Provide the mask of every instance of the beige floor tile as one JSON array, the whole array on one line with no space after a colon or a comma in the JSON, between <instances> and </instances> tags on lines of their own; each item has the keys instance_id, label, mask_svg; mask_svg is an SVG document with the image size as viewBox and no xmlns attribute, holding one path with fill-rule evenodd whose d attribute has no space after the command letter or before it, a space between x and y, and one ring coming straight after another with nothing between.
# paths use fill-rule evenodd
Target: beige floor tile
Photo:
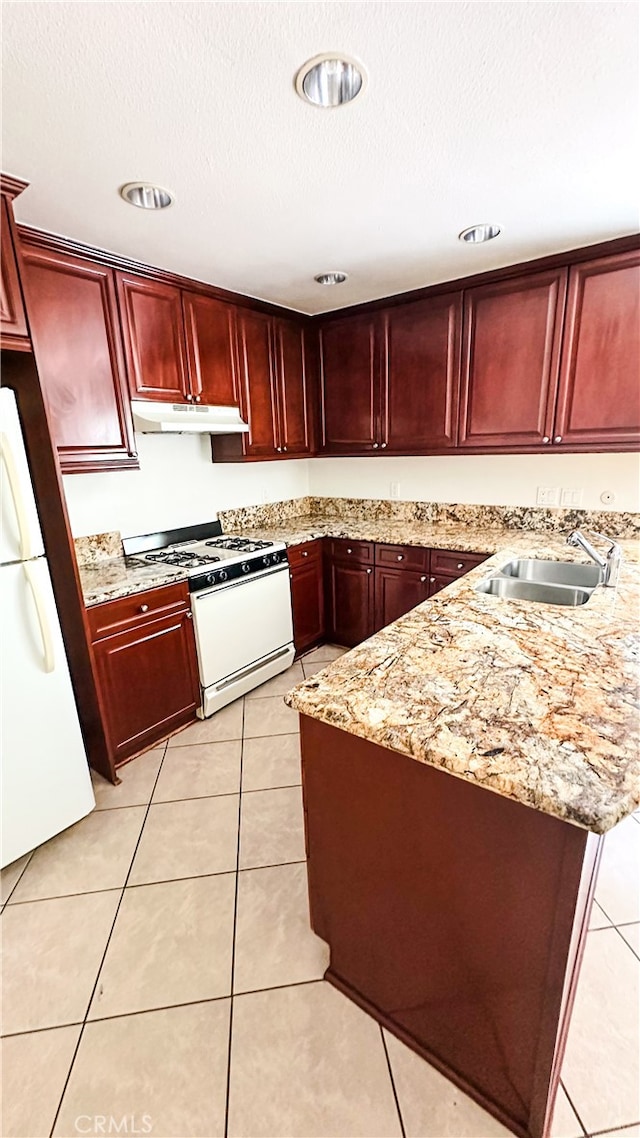
<instances>
[{"instance_id":1,"label":"beige floor tile","mask_svg":"<svg viewBox=\"0 0 640 1138\"><path fill-rule=\"evenodd\" d=\"M95 771L90 771L96 800L96 809L100 810L138 805L145 805L149 803L155 782L165 750L164 746L150 750L129 762L119 769L120 784L114 786Z\"/></svg>"},{"instance_id":2,"label":"beige floor tile","mask_svg":"<svg viewBox=\"0 0 640 1138\"><path fill-rule=\"evenodd\" d=\"M207 719L196 722L171 737L168 744L169 748L189 745L240 739L242 735L243 714L244 700L240 698L222 709Z\"/></svg>"},{"instance_id":3,"label":"beige floor tile","mask_svg":"<svg viewBox=\"0 0 640 1138\"><path fill-rule=\"evenodd\" d=\"M309 921L306 868L305 864L290 864L241 872L238 881L238 903L236 925L234 982L234 992L243 992L322 978L329 963L329 947L312 932Z\"/></svg>"},{"instance_id":4,"label":"beige floor tile","mask_svg":"<svg viewBox=\"0 0 640 1138\"><path fill-rule=\"evenodd\" d=\"M308 679L325 669L331 661L311 661L303 663L303 667L305 679Z\"/></svg>"},{"instance_id":5,"label":"beige floor tile","mask_svg":"<svg viewBox=\"0 0 640 1138\"><path fill-rule=\"evenodd\" d=\"M626 925L619 926L618 930L620 934L626 942L640 959L640 923Z\"/></svg>"},{"instance_id":6,"label":"beige floor tile","mask_svg":"<svg viewBox=\"0 0 640 1138\"><path fill-rule=\"evenodd\" d=\"M640 920L640 830L633 818L629 818L619 824L606 835L603 854L596 887L596 900L614 925Z\"/></svg>"},{"instance_id":7,"label":"beige floor tile","mask_svg":"<svg viewBox=\"0 0 640 1138\"><path fill-rule=\"evenodd\" d=\"M46 843L35 851L9 902L9 907L17 902L124 887L145 816L145 807L130 807L115 811L95 811Z\"/></svg>"},{"instance_id":8,"label":"beige floor tile","mask_svg":"<svg viewBox=\"0 0 640 1138\"><path fill-rule=\"evenodd\" d=\"M303 680L303 675L301 663L295 662L289 669L249 692L246 697L247 700L258 698L277 696L282 696Z\"/></svg>"},{"instance_id":9,"label":"beige floor tile","mask_svg":"<svg viewBox=\"0 0 640 1138\"><path fill-rule=\"evenodd\" d=\"M7 906L1 917L3 957L3 1034L9 1034L80 1022L85 1015L120 897L120 890Z\"/></svg>"},{"instance_id":10,"label":"beige floor tile","mask_svg":"<svg viewBox=\"0 0 640 1138\"><path fill-rule=\"evenodd\" d=\"M302 796L301 787L290 787L243 794L240 837L240 868L245 869L305 860Z\"/></svg>"},{"instance_id":11,"label":"beige floor tile","mask_svg":"<svg viewBox=\"0 0 640 1138\"><path fill-rule=\"evenodd\" d=\"M85 1028L54 1134L65 1138L78 1133L74 1121L80 1116L127 1119L128 1133L150 1134L152 1138L220 1138L224 1132L229 1020L229 1000L143 1013L133 1016L88 1023Z\"/></svg>"},{"instance_id":12,"label":"beige floor tile","mask_svg":"<svg viewBox=\"0 0 640 1138\"><path fill-rule=\"evenodd\" d=\"M241 739L225 742L176 747L167 752L153 798L154 802L186 799L214 795L238 793L240 788L240 767L242 747Z\"/></svg>"},{"instance_id":13,"label":"beige floor tile","mask_svg":"<svg viewBox=\"0 0 640 1138\"><path fill-rule=\"evenodd\" d=\"M304 656L302 659L303 664L322 661L329 662L334 660L346 653L348 649L343 647L332 645L323 645Z\"/></svg>"},{"instance_id":14,"label":"beige floor tile","mask_svg":"<svg viewBox=\"0 0 640 1138\"><path fill-rule=\"evenodd\" d=\"M77 1026L65 1027L10 1037L2 1041L2 1135L6 1138L31 1138L49 1135L54 1122L81 1028Z\"/></svg>"},{"instance_id":15,"label":"beige floor tile","mask_svg":"<svg viewBox=\"0 0 640 1138\"><path fill-rule=\"evenodd\" d=\"M608 927L612 924L594 899L589 920L589 929L598 929Z\"/></svg>"},{"instance_id":16,"label":"beige floor tile","mask_svg":"<svg viewBox=\"0 0 640 1138\"><path fill-rule=\"evenodd\" d=\"M243 747L242 772L242 791L250 791L296 785L301 783L300 735L294 734L245 740Z\"/></svg>"},{"instance_id":17,"label":"beige floor tile","mask_svg":"<svg viewBox=\"0 0 640 1138\"><path fill-rule=\"evenodd\" d=\"M625 945L614 928L589 932L573 1011L562 1075L562 1080L583 1123L589 1132L618 1128L637 1121L640 1114L640 1036L639 1027L640 963Z\"/></svg>"},{"instance_id":18,"label":"beige floor tile","mask_svg":"<svg viewBox=\"0 0 640 1138\"><path fill-rule=\"evenodd\" d=\"M550 1134L550 1138L583 1138L584 1132L562 1086L558 1090Z\"/></svg>"},{"instance_id":19,"label":"beige floor tile","mask_svg":"<svg viewBox=\"0 0 640 1138\"><path fill-rule=\"evenodd\" d=\"M129 880L131 885L233 871L237 868L238 796L233 795L151 805Z\"/></svg>"},{"instance_id":20,"label":"beige floor tile","mask_svg":"<svg viewBox=\"0 0 640 1138\"><path fill-rule=\"evenodd\" d=\"M1 870L0 877L0 903L5 904L9 898L13 890L18 882L32 855L31 851Z\"/></svg>"},{"instance_id":21,"label":"beige floor tile","mask_svg":"<svg viewBox=\"0 0 640 1138\"><path fill-rule=\"evenodd\" d=\"M229 1118L229 1138L273 1138L278 1135L305 1138L393 1138L401 1133L379 1027L373 1020L325 982L237 996L234 1001Z\"/></svg>"},{"instance_id":22,"label":"beige floor tile","mask_svg":"<svg viewBox=\"0 0 640 1138\"><path fill-rule=\"evenodd\" d=\"M394 1036L384 1031L394 1083L407 1138L504 1138L510 1138L511 1132L441 1074Z\"/></svg>"},{"instance_id":23,"label":"beige floor tile","mask_svg":"<svg viewBox=\"0 0 640 1138\"><path fill-rule=\"evenodd\" d=\"M125 891L89 1015L93 1019L210 999L230 995L235 888L235 873L130 888Z\"/></svg>"},{"instance_id":24,"label":"beige floor tile","mask_svg":"<svg viewBox=\"0 0 640 1138\"><path fill-rule=\"evenodd\" d=\"M246 702L245 710L244 739L293 733L299 731L299 718L298 713L286 705L281 696L275 696L262 699L256 699Z\"/></svg>"}]
</instances>

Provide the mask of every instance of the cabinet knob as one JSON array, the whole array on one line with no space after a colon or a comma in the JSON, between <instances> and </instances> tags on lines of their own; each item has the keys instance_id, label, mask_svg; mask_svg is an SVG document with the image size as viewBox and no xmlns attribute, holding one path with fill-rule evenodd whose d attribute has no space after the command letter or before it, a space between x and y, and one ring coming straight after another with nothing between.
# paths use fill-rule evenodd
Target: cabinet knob
<instances>
[{"instance_id":1,"label":"cabinet knob","mask_svg":"<svg viewBox=\"0 0 640 1138\"><path fill-rule=\"evenodd\" d=\"M543 444L549 444L550 442L550 437L548 436L544 436L542 440Z\"/></svg>"},{"instance_id":2,"label":"cabinet knob","mask_svg":"<svg viewBox=\"0 0 640 1138\"><path fill-rule=\"evenodd\" d=\"M287 446L285 446L281 448L285 452L287 452Z\"/></svg>"},{"instance_id":3,"label":"cabinet knob","mask_svg":"<svg viewBox=\"0 0 640 1138\"><path fill-rule=\"evenodd\" d=\"M201 397L200 395L196 395L194 398L194 401L198 403L201 402Z\"/></svg>"},{"instance_id":4,"label":"cabinet knob","mask_svg":"<svg viewBox=\"0 0 640 1138\"><path fill-rule=\"evenodd\" d=\"M282 450L282 448L278 446L277 448L276 446L276 451L280 453Z\"/></svg>"},{"instance_id":5,"label":"cabinet knob","mask_svg":"<svg viewBox=\"0 0 640 1138\"><path fill-rule=\"evenodd\" d=\"M554 437L554 443L557 444L561 443L562 441L562 436L558 436L560 435Z\"/></svg>"},{"instance_id":6,"label":"cabinet knob","mask_svg":"<svg viewBox=\"0 0 640 1138\"><path fill-rule=\"evenodd\" d=\"M381 445L381 449L385 449L387 447L387 443L385 442L384 441Z\"/></svg>"},{"instance_id":7,"label":"cabinet knob","mask_svg":"<svg viewBox=\"0 0 640 1138\"><path fill-rule=\"evenodd\" d=\"M421 583L422 581L423 583L427 581L427 577L425 576L421 576L420 579Z\"/></svg>"},{"instance_id":8,"label":"cabinet knob","mask_svg":"<svg viewBox=\"0 0 640 1138\"><path fill-rule=\"evenodd\" d=\"M347 548L347 552L348 554L352 554L353 551L352 548Z\"/></svg>"},{"instance_id":9,"label":"cabinet knob","mask_svg":"<svg viewBox=\"0 0 640 1138\"><path fill-rule=\"evenodd\" d=\"M187 401L193 401L193 397L192 394L187 394L186 397Z\"/></svg>"},{"instance_id":10,"label":"cabinet knob","mask_svg":"<svg viewBox=\"0 0 640 1138\"><path fill-rule=\"evenodd\" d=\"M404 560L404 555L397 555L397 559L399 562Z\"/></svg>"},{"instance_id":11,"label":"cabinet knob","mask_svg":"<svg viewBox=\"0 0 640 1138\"><path fill-rule=\"evenodd\" d=\"M302 555L303 557L307 557L308 555L308 551L302 551Z\"/></svg>"},{"instance_id":12,"label":"cabinet knob","mask_svg":"<svg viewBox=\"0 0 640 1138\"><path fill-rule=\"evenodd\" d=\"M373 449L378 449L379 444L376 442L374 442L373 445Z\"/></svg>"},{"instance_id":13,"label":"cabinet knob","mask_svg":"<svg viewBox=\"0 0 640 1138\"><path fill-rule=\"evenodd\" d=\"M460 570L464 568L464 563L462 562L458 563L457 564L457 569Z\"/></svg>"},{"instance_id":14,"label":"cabinet knob","mask_svg":"<svg viewBox=\"0 0 640 1138\"><path fill-rule=\"evenodd\" d=\"M372 569L370 568L368 568L366 572L369 576L372 572Z\"/></svg>"},{"instance_id":15,"label":"cabinet knob","mask_svg":"<svg viewBox=\"0 0 640 1138\"><path fill-rule=\"evenodd\" d=\"M141 604L139 610L142 614L143 613L147 612L149 609L149 605L147 604Z\"/></svg>"},{"instance_id":16,"label":"cabinet knob","mask_svg":"<svg viewBox=\"0 0 640 1138\"><path fill-rule=\"evenodd\" d=\"M433 576L432 575L429 579L430 583L434 583L435 581L435 577Z\"/></svg>"},{"instance_id":17,"label":"cabinet knob","mask_svg":"<svg viewBox=\"0 0 640 1138\"><path fill-rule=\"evenodd\" d=\"M193 614L191 610L187 610L185 614L185 615L187 619L191 619L193 618Z\"/></svg>"}]
</instances>

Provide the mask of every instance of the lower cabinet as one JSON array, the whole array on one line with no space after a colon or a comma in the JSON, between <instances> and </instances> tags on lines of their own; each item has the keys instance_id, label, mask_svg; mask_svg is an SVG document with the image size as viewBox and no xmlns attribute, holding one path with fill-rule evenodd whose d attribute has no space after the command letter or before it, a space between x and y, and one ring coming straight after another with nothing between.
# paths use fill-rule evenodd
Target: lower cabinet
<instances>
[{"instance_id":1,"label":"lower cabinet","mask_svg":"<svg viewBox=\"0 0 640 1138\"><path fill-rule=\"evenodd\" d=\"M299 654L322 640L324 636L324 603L322 541L316 540L289 548L289 555L295 650Z\"/></svg>"},{"instance_id":2,"label":"lower cabinet","mask_svg":"<svg viewBox=\"0 0 640 1138\"><path fill-rule=\"evenodd\" d=\"M428 574L413 570L375 566L375 583L374 632L382 629L418 605L430 595Z\"/></svg>"},{"instance_id":3,"label":"lower cabinet","mask_svg":"<svg viewBox=\"0 0 640 1138\"><path fill-rule=\"evenodd\" d=\"M369 637L374 631L374 589L373 544L336 539L330 539L326 549L325 572L326 637L331 642L347 647L353 647Z\"/></svg>"},{"instance_id":4,"label":"lower cabinet","mask_svg":"<svg viewBox=\"0 0 640 1138\"><path fill-rule=\"evenodd\" d=\"M149 747L178 728L194 720L199 702L199 684L194 634L187 585L179 583L97 605L88 610L98 684L112 760L116 765Z\"/></svg>"}]
</instances>

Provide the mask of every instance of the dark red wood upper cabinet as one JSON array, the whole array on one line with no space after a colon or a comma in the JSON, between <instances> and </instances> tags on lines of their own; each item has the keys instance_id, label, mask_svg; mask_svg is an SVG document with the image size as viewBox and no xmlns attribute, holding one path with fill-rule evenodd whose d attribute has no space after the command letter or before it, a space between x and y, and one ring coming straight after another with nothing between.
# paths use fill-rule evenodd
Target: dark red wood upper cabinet
<instances>
[{"instance_id":1,"label":"dark red wood upper cabinet","mask_svg":"<svg viewBox=\"0 0 640 1138\"><path fill-rule=\"evenodd\" d=\"M380 403L380 357L378 329L380 320L375 316L366 314L325 323L320 329L320 373L322 408L322 437L321 448L324 453L343 454L366 453L379 448Z\"/></svg>"},{"instance_id":2,"label":"dark red wood upper cabinet","mask_svg":"<svg viewBox=\"0 0 640 1138\"><path fill-rule=\"evenodd\" d=\"M238 312L238 337L240 404L242 412L249 425L249 434L242 436L244 454L248 456L259 457L272 457L276 451L278 434L277 427L277 409L272 368L271 316L258 312L245 309Z\"/></svg>"},{"instance_id":3,"label":"dark red wood upper cabinet","mask_svg":"<svg viewBox=\"0 0 640 1138\"><path fill-rule=\"evenodd\" d=\"M277 445L284 455L305 455L311 452L310 410L304 328L296 322L277 318L273 322L273 340L274 372L279 425Z\"/></svg>"},{"instance_id":4,"label":"dark red wood upper cabinet","mask_svg":"<svg viewBox=\"0 0 640 1138\"><path fill-rule=\"evenodd\" d=\"M640 253L634 251L575 265L570 270L560 384L554 432L555 445L572 445L583 444L591 449L612 446L637 448L640 443Z\"/></svg>"},{"instance_id":5,"label":"dark red wood upper cabinet","mask_svg":"<svg viewBox=\"0 0 640 1138\"><path fill-rule=\"evenodd\" d=\"M4 346L30 348L29 333L20 285L17 257L13 243L11 203L2 195L0 207L0 220L1 224L0 239L1 258L0 263L0 332Z\"/></svg>"},{"instance_id":6,"label":"dark red wood upper cabinet","mask_svg":"<svg viewBox=\"0 0 640 1138\"><path fill-rule=\"evenodd\" d=\"M37 365L49 406L53 434L63 473L74 473L134 467L138 466L121 341L113 270L71 255L24 243L23 254L26 298Z\"/></svg>"},{"instance_id":7,"label":"dark red wood upper cabinet","mask_svg":"<svg viewBox=\"0 0 640 1138\"><path fill-rule=\"evenodd\" d=\"M462 311L462 294L457 292L389 309L384 316L385 331L382 448L401 453L424 453L448 450L456 445Z\"/></svg>"},{"instance_id":8,"label":"dark red wood upper cabinet","mask_svg":"<svg viewBox=\"0 0 640 1138\"><path fill-rule=\"evenodd\" d=\"M121 273L116 273L129 385L132 398L185 403L189 392L180 288L158 281Z\"/></svg>"},{"instance_id":9,"label":"dark red wood upper cabinet","mask_svg":"<svg viewBox=\"0 0 640 1138\"><path fill-rule=\"evenodd\" d=\"M465 292L463 347L458 445L463 448L527 449L550 444L559 370L560 344L568 270L560 268L483 285Z\"/></svg>"},{"instance_id":10,"label":"dark red wood upper cabinet","mask_svg":"<svg viewBox=\"0 0 640 1138\"><path fill-rule=\"evenodd\" d=\"M196 402L212 405L238 405L236 369L236 310L234 306L207 296L195 293L183 292L182 298L189 377L189 392Z\"/></svg>"}]
</instances>

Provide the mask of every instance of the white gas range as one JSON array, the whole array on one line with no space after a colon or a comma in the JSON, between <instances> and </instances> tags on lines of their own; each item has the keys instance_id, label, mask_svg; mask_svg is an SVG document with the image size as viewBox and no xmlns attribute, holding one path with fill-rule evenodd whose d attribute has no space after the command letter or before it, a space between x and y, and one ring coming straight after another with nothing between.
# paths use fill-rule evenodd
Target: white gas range
<instances>
[{"instance_id":1,"label":"white gas range","mask_svg":"<svg viewBox=\"0 0 640 1138\"><path fill-rule=\"evenodd\" d=\"M220 523L216 521L202 525L125 539L123 545L125 555L145 564L159 564L182 568L186 574L191 595L202 697L200 716L204 719L245 693L288 668L294 659L292 612L287 553L283 542L260 541L222 534Z\"/></svg>"}]
</instances>

